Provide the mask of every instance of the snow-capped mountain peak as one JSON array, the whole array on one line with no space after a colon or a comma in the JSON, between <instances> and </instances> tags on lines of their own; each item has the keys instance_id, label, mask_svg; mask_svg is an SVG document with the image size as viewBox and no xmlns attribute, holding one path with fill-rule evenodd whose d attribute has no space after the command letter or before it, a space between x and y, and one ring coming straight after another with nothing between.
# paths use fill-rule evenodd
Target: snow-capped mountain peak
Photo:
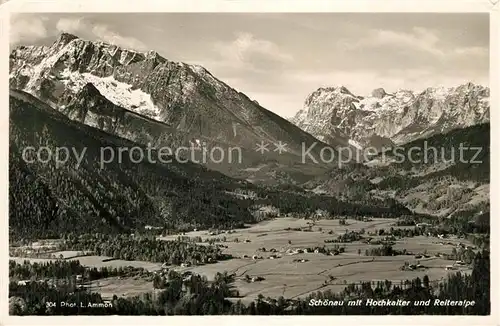
<instances>
[{"instance_id":1,"label":"snow-capped mountain peak","mask_svg":"<svg viewBox=\"0 0 500 326\"><path fill-rule=\"evenodd\" d=\"M138 142L150 141L159 144L187 144L193 139L214 144L221 144L250 149L253 155L255 144L264 141L271 143L287 143L287 155L299 155L303 145L318 142L314 137L304 132L286 120L266 110L255 101L216 78L202 66L168 60L155 51L140 52L101 42L85 40L64 32L51 46L21 46L12 51L10 57L10 88L28 92L62 112L79 121ZM346 93L345 89L339 89L340 94ZM263 158L259 155L256 160Z\"/></svg>"},{"instance_id":2,"label":"snow-capped mountain peak","mask_svg":"<svg viewBox=\"0 0 500 326\"><path fill-rule=\"evenodd\" d=\"M364 97L355 95L343 87L322 87L313 92L306 98L304 106L290 121L321 140L335 139L337 137L344 137L363 146L372 146L375 138L377 148L381 143L388 145L405 142L439 132L443 132L456 128L460 128L489 121L489 88L468 83L455 87L430 87L419 93L410 90L400 89L391 93L382 88L375 88L369 96Z\"/></svg>"}]
</instances>

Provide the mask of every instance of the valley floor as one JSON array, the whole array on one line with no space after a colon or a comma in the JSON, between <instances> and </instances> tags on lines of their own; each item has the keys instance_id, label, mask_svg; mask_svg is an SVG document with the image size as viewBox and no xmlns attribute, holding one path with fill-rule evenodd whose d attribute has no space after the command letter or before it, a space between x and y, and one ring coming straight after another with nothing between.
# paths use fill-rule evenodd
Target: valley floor
<instances>
[{"instance_id":1,"label":"valley floor","mask_svg":"<svg viewBox=\"0 0 500 326\"><path fill-rule=\"evenodd\" d=\"M224 252L233 255L234 259L199 266L171 268L180 272L191 271L213 280L216 273L225 271L236 274L235 287L239 290L242 301L252 301L260 294L271 297L297 298L306 296L312 292L330 290L338 293L348 284L363 281L380 281L389 280L398 285L405 280L427 275L432 282L438 282L455 270L447 270L446 267L455 263L438 255L449 254L459 244L472 245L465 240L456 238L440 239L436 237L420 236L396 240L393 248L397 250L406 249L412 255L384 256L365 256L365 249L379 247L358 241L350 243L325 243L324 240L332 240L342 233L364 229L367 233L380 229L399 228L393 225L395 219L376 219L366 222L347 219L347 225L340 225L338 220L318 220L312 225L310 220L291 218L281 218L263 222L229 234L209 235L207 231L189 232L182 236L188 237L215 238L226 237ZM119 296L133 296L148 292L154 292L152 282L139 277L114 277L94 281L90 284L93 290L101 293L103 297L110 298L115 294ZM108 266L113 267L126 266L141 267L152 272L160 270L162 264L149 262L116 260L103 261L110 257L94 256L78 256L77 252L66 251L50 253L59 258L79 260L82 265L92 267ZM336 245L345 246L345 252L334 256L321 253L293 253L299 249L319 247L332 248ZM49 261L54 259L11 257L18 263L27 260L34 262ZM423 265L425 269L400 270L405 263ZM247 277L263 277L261 281L249 282ZM175 240L179 235L159 237L164 240ZM464 266L458 267L461 272L469 273L471 268ZM425 253L428 258L414 258ZM307 231L294 231L295 227ZM370 236L375 240L383 236Z\"/></svg>"}]
</instances>

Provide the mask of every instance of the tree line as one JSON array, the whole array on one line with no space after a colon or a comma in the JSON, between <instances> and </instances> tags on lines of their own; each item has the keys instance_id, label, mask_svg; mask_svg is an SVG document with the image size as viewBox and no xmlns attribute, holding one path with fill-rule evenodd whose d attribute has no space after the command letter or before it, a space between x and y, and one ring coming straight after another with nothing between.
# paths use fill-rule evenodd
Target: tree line
<instances>
[{"instance_id":1,"label":"tree line","mask_svg":"<svg viewBox=\"0 0 500 326\"><path fill-rule=\"evenodd\" d=\"M126 260L137 260L164 263L172 265L179 265L186 263L197 265L215 262L232 258L229 254L224 254L218 246L202 245L177 240L171 241L159 240L152 236L138 236L125 234L119 235L114 235L94 233L76 236L75 234L69 234L65 236L63 242L60 246L60 250L91 250L95 255L106 256Z\"/></svg>"},{"instance_id":2,"label":"tree line","mask_svg":"<svg viewBox=\"0 0 500 326\"><path fill-rule=\"evenodd\" d=\"M123 276L127 276L139 274L145 274L146 272L143 268L127 267L122 266L118 267L104 266L99 268L95 267L88 267L81 265L78 260L60 260L44 262L37 262L31 263L26 259L22 264L9 259L9 276L10 280L17 280L22 281L27 280L32 281L62 280L72 276L81 275L84 281L90 281L110 277Z\"/></svg>"}]
</instances>

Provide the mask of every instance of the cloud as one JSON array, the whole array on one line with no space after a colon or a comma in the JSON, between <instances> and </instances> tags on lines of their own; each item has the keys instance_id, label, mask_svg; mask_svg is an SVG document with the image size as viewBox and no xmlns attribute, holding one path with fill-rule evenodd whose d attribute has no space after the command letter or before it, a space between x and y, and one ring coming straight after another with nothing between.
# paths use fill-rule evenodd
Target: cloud
<instances>
[{"instance_id":1,"label":"cloud","mask_svg":"<svg viewBox=\"0 0 500 326\"><path fill-rule=\"evenodd\" d=\"M347 40L343 40L338 43L346 50L363 49L385 47L393 47L406 50L415 50L428 53L433 55L440 56L444 55L443 51L436 47L436 46L440 39L431 31L421 27L414 27L411 33L392 31L394 30L377 29L373 29L369 31L367 36L354 42Z\"/></svg>"},{"instance_id":2,"label":"cloud","mask_svg":"<svg viewBox=\"0 0 500 326\"><path fill-rule=\"evenodd\" d=\"M148 47L141 41L133 37L123 36L109 28L107 25L101 24L93 24L81 18L74 19L62 18L56 23L56 29L60 32L90 34L99 40L108 43L117 45L129 49L133 49L139 51L147 51Z\"/></svg>"},{"instance_id":3,"label":"cloud","mask_svg":"<svg viewBox=\"0 0 500 326\"><path fill-rule=\"evenodd\" d=\"M46 26L43 18L32 15L16 15L12 14L10 21L10 43L13 44L26 43L30 43L46 37L48 34Z\"/></svg>"},{"instance_id":4,"label":"cloud","mask_svg":"<svg viewBox=\"0 0 500 326\"><path fill-rule=\"evenodd\" d=\"M75 33L80 31L85 30L86 26L85 27L86 23L80 18L81 19L76 19L60 18L56 25L56 29L61 32Z\"/></svg>"},{"instance_id":5,"label":"cloud","mask_svg":"<svg viewBox=\"0 0 500 326\"><path fill-rule=\"evenodd\" d=\"M424 28L416 27L413 29L413 33L404 33L387 30L379 30L374 32L373 39L376 43L383 45L390 45L417 50L439 56L443 56L444 52L436 46L439 40L439 38L431 31Z\"/></svg>"},{"instance_id":6,"label":"cloud","mask_svg":"<svg viewBox=\"0 0 500 326\"><path fill-rule=\"evenodd\" d=\"M489 54L489 49L485 47L481 47L475 46L473 47L467 47L459 48L455 49L455 53L459 55L463 55L480 56L488 56Z\"/></svg>"},{"instance_id":7,"label":"cloud","mask_svg":"<svg viewBox=\"0 0 500 326\"><path fill-rule=\"evenodd\" d=\"M287 95L283 94L282 83L282 77L285 71L292 68L292 66L295 62L293 56L282 49L275 43L265 39L258 38L250 33L237 33L233 39L225 42L219 41L212 48L215 52L216 56L210 59L205 57L199 62L190 62L203 65L222 80L238 90L243 92L252 98L257 99L261 105L273 108L276 113L285 114L287 110L295 111L290 103L290 99L286 100Z\"/></svg>"},{"instance_id":8,"label":"cloud","mask_svg":"<svg viewBox=\"0 0 500 326\"><path fill-rule=\"evenodd\" d=\"M338 44L346 50L365 49L378 49L385 48L385 50L393 49L401 52L405 52L414 56L416 52L430 55L438 59L447 59L451 56L462 56L466 55L473 56L481 56L488 55L488 49L484 47L459 47L447 46L433 30L421 27L413 27L411 32L404 32L381 29L375 29L369 30L368 35L354 42L347 40L341 40Z\"/></svg>"},{"instance_id":9,"label":"cloud","mask_svg":"<svg viewBox=\"0 0 500 326\"><path fill-rule=\"evenodd\" d=\"M256 38L255 36L249 33L238 33L236 39L233 41L228 43L220 42L216 43L215 49L226 63L231 63L239 67L250 67L259 70L277 69L288 63L293 62L293 57L289 54L284 52L274 43L270 41Z\"/></svg>"},{"instance_id":10,"label":"cloud","mask_svg":"<svg viewBox=\"0 0 500 326\"><path fill-rule=\"evenodd\" d=\"M129 48L141 51L147 51L148 47L143 43L139 40L133 37L128 37L122 36L115 32L109 29L107 25L97 24L92 29L92 33L101 40L108 43L119 45L123 47Z\"/></svg>"}]
</instances>

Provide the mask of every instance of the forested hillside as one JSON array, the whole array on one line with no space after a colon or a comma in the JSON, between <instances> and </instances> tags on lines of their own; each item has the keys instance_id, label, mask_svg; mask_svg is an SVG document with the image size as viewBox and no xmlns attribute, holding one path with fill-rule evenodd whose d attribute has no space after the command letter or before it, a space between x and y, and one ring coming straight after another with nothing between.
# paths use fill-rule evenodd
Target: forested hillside
<instances>
[{"instance_id":1,"label":"forested hillside","mask_svg":"<svg viewBox=\"0 0 500 326\"><path fill-rule=\"evenodd\" d=\"M346 199L355 200L368 197L385 198L393 198L412 211L439 216L446 216L466 211L473 215L489 211L490 151L490 124L488 123L451 131L445 134L440 134L424 139L417 140L401 146L388 149L374 157L364 164L352 164L334 169L324 176L316 178L305 185L309 188L323 191Z\"/></svg>"}]
</instances>

